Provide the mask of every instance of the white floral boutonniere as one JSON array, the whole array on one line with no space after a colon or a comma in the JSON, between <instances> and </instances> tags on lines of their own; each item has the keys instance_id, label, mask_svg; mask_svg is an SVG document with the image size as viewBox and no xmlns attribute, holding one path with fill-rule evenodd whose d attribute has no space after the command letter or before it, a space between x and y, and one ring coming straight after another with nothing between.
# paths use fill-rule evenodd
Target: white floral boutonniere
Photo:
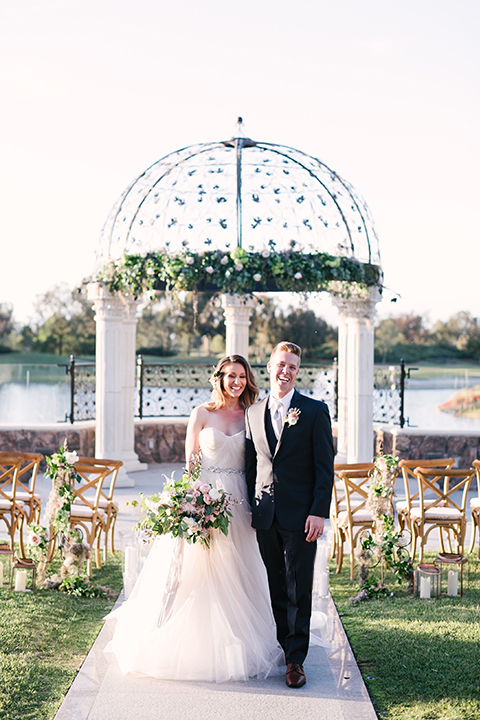
<instances>
[{"instance_id":1,"label":"white floral boutonniere","mask_svg":"<svg viewBox=\"0 0 480 720\"><path fill-rule=\"evenodd\" d=\"M299 419L301 411L299 408L290 408L287 414L284 418L284 423L290 427L296 425Z\"/></svg>"}]
</instances>

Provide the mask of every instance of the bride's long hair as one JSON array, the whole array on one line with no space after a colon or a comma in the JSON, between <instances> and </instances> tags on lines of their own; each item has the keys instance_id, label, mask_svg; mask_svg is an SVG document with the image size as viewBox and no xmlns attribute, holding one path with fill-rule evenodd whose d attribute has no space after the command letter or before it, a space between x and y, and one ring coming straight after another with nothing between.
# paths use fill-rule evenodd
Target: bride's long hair
<instances>
[{"instance_id":1,"label":"bride's long hair","mask_svg":"<svg viewBox=\"0 0 480 720\"><path fill-rule=\"evenodd\" d=\"M236 363L241 364L245 371L246 379L246 385L244 390L239 399L240 405L245 409L254 403L258 397L259 391L250 365L244 357L238 354L234 354L223 358L219 361L211 378L213 388L211 400L204 405L210 411L220 409L226 405L225 395L224 378L226 367L231 364Z\"/></svg>"}]
</instances>

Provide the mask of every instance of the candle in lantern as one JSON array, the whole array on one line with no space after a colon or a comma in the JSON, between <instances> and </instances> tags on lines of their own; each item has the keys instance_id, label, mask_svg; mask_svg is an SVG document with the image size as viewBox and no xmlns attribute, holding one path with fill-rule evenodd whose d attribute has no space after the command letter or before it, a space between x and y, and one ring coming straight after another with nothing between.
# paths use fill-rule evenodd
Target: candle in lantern
<instances>
[{"instance_id":1,"label":"candle in lantern","mask_svg":"<svg viewBox=\"0 0 480 720\"><path fill-rule=\"evenodd\" d=\"M328 572L320 572L318 578L318 583L319 593L320 597L324 598L328 596L329 590L329 579Z\"/></svg>"},{"instance_id":2,"label":"candle in lantern","mask_svg":"<svg viewBox=\"0 0 480 720\"><path fill-rule=\"evenodd\" d=\"M318 542L317 545L317 568L319 573L325 573L327 568L329 551L327 542Z\"/></svg>"},{"instance_id":3,"label":"candle in lantern","mask_svg":"<svg viewBox=\"0 0 480 720\"><path fill-rule=\"evenodd\" d=\"M136 572L137 554L137 549L133 546L127 546L125 549L125 576L134 576Z\"/></svg>"},{"instance_id":4,"label":"candle in lantern","mask_svg":"<svg viewBox=\"0 0 480 720\"><path fill-rule=\"evenodd\" d=\"M457 596L458 592L458 571L452 570L448 570L448 585L447 594L450 596Z\"/></svg>"},{"instance_id":5,"label":"candle in lantern","mask_svg":"<svg viewBox=\"0 0 480 720\"><path fill-rule=\"evenodd\" d=\"M424 577L420 576L420 598L425 599L430 599L431 595L431 582L430 577Z\"/></svg>"},{"instance_id":6,"label":"candle in lantern","mask_svg":"<svg viewBox=\"0 0 480 720\"><path fill-rule=\"evenodd\" d=\"M15 578L15 591L25 591L26 587L27 571L25 570L17 570Z\"/></svg>"}]
</instances>

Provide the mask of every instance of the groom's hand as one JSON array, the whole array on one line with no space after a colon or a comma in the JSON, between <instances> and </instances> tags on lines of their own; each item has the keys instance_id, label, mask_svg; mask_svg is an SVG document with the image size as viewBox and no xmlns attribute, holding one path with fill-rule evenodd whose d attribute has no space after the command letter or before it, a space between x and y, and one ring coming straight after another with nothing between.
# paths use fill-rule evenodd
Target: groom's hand
<instances>
[{"instance_id":1,"label":"groom's hand","mask_svg":"<svg viewBox=\"0 0 480 720\"><path fill-rule=\"evenodd\" d=\"M325 518L311 515L307 517L305 528L306 538L306 542L311 542L315 541L323 534L324 526L324 519Z\"/></svg>"}]
</instances>

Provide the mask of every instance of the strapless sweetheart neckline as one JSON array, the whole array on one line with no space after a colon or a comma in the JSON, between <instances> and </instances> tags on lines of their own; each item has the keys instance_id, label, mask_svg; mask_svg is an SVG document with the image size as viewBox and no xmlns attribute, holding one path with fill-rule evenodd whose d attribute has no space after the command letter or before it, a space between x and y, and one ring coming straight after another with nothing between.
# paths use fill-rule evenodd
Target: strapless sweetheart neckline
<instances>
[{"instance_id":1,"label":"strapless sweetheart neckline","mask_svg":"<svg viewBox=\"0 0 480 720\"><path fill-rule=\"evenodd\" d=\"M244 434L245 430L240 431L232 435L228 435L228 434L213 426L210 426L202 428L200 432L202 432L206 430L215 430L221 434L225 437L236 437L237 435Z\"/></svg>"}]
</instances>

